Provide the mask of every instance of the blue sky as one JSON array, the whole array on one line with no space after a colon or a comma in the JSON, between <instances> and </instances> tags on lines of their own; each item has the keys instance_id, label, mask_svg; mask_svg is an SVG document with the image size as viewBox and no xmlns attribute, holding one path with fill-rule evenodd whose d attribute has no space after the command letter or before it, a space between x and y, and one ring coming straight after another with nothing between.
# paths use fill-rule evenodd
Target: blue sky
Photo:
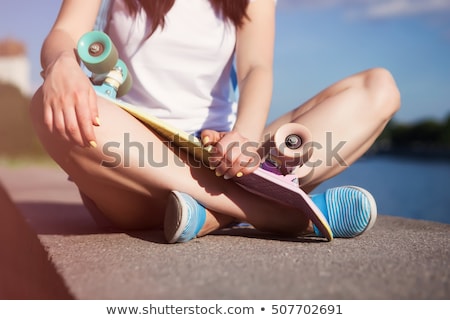
<instances>
[{"instance_id":1,"label":"blue sky","mask_svg":"<svg viewBox=\"0 0 450 320\"><path fill-rule=\"evenodd\" d=\"M379 66L389 69L396 79L402 94L402 107L395 117L396 120L404 122L428 118L441 119L450 113L450 0L278 0L277 17L277 36L275 56L275 84L272 109L270 115L271 119L302 103L327 86L340 79L353 73L372 67ZM27 45L28 53L32 66L32 81L37 86L40 82L39 50L43 40L48 32L57 14L61 1L53 0L3 0L0 6L0 39L7 37L17 38Z\"/></svg>"}]
</instances>

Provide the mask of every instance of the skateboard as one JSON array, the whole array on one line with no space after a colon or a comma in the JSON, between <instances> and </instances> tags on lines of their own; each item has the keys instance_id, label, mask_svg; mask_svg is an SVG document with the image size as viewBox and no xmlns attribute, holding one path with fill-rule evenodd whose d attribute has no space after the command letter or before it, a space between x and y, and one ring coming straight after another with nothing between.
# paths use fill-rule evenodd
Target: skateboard
<instances>
[{"instance_id":1,"label":"skateboard","mask_svg":"<svg viewBox=\"0 0 450 320\"><path fill-rule=\"evenodd\" d=\"M282 125L268 141L268 147L263 161L259 167L249 175L232 179L237 185L254 194L269 199L285 206L296 208L310 219L328 241L333 239L332 231L324 215L305 192L299 187L295 170L307 161L311 155L306 145L313 140L307 128L299 124L290 124ZM132 80L125 63L118 58L117 50L108 35L100 31L92 31L83 35L78 42L77 51L79 58L91 73L90 77L97 95L115 104L139 120L150 129L166 139L172 144L185 150L207 167L210 153L210 149L204 147L199 139L147 113L143 113L140 109L119 99L131 88Z\"/></svg>"}]
</instances>

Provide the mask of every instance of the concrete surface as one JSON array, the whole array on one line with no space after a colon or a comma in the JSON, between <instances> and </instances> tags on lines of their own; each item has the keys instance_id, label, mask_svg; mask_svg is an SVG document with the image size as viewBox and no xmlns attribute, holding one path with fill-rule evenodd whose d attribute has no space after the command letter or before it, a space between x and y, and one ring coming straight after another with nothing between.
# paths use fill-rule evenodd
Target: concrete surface
<instances>
[{"instance_id":1,"label":"concrete surface","mask_svg":"<svg viewBox=\"0 0 450 320\"><path fill-rule=\"evenodd\" d=\"M125 232L108 233L99 229L82 205L75 186L67 181L65 173L56 168L38 166L11 168L3 166L0 170L0 181L6 188L28 223L37 234L73 295L78 299L267 299L450 299L450 225L392 217L385 215L380 216L374 228L362 236L354 239L337 239L330 243L314 238L284 238L261 233L249 228L226 230L183 244L169 245L164 243L161 231Z\"/></svg>"},{"instance_id":2,"label":"concrete surface","mask_svg":"<svg viewBox=\"0 0 450 320\"><path fill-rule=\"evenodd\" d=\"M10 299L19 300L30 299L34 300L61 299L67 300L72 298L61 276L57 271L55 265L50 262L47 252L42 245L36 234L30 227L1 184L0 185L0 294L0 300L5 299Z\"/></svg>"}]
</instances>

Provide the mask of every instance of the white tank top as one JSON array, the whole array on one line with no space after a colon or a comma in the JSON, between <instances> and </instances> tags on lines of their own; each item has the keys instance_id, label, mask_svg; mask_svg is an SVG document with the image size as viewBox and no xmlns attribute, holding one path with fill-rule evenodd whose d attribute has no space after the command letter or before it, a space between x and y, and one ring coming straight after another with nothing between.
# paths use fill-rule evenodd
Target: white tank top
<instances>
[{"instance_id":1,"label":"white tank top","mask_svg":"<svg viewBox=\"0 0 450 320\"><path fill-rule=\"evenodd\" d=\"M110 20L106 31L110 36L118 49L120 58L126 63L133 78L132 90L126 95L122 99L190 133L195 133L207 128L222 131L230 131L235 119L235 104L230 97L230 75L236 40L236 31L233 24L224 20L216 14L208 0L177 0L166 16L164 29L158 28L151 37L142 42L150 31L151 24L142 9L135 18L130 17L124 0L114 0L112 6Z\"/></svg>"}]
</instances>

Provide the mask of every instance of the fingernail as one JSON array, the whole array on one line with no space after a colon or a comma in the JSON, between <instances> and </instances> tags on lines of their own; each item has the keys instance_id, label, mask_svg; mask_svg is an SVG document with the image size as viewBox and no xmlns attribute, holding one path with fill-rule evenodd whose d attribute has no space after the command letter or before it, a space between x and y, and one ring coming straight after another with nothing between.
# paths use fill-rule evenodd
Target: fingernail
<instances>
[{"instance_id":1,"label":"fingernail","mask_svg":"<svg viewBox=\"0 0 450 320\"><path fill-rule=\"evenodd\" d=\"M89 143L92 148L97 148L97 143L94 141L90 141Z\"/></svg>"},{"instance_id":2,"label":"fingernail","mask_svg":"<svg viewBox=\"0 0 450 320\"><path fill-rule=\"evenodd\" d=\"M217 167L212 165L211 164L209 168L211 168L209 169L213 171L216 170Z\"/></svg>"},{"instance_id":3,"label":"fingernail","mask_svg":"<svg viewBox=\"0 0 450 320\"><path fill-rule=\"evenodd\" d=\"M99 117L96 117L95 120L97 126L100 126L100 122Z\"/></svg>"},{"instance_id":4,"label":"fingernail","mask_svg":"<svg viewBox=\"0 0 450 320\"><path fill-rule=\"evenodd\" d=\"M225 174L224 177L225 180L228 180L232 178L232 176L228 174Z\"/></svg>"},{"instance_id":5,"label":"fingernail","mask_svg":"<svg viewBox=\"0 0 450 320\"><path fill-rule=\"evenodd\" d=\"M224 174L217 171L215 173L217 177L222 177L223 175Z\"/></svg>"},{"instance_id":6,"label":"fingernail","mask_svg":"<svg viewBox=\"0 0 450 320\"><path fill-rule=\"evenodd\" d=\"M237 178L241 178L243 175L243 173L242 172L238 172L236 175Z\"/></svg>"},{"instance_id":7,"label":"fingernail","mask_svg":"<svg viewBox=\"0 0 450 320\"><path fill-rule=\"evenodd\" d=\"M203 138L202 143L205 144L209 143L210 140L208 136L207 136Z\"/></svg>"}]
</instances>

